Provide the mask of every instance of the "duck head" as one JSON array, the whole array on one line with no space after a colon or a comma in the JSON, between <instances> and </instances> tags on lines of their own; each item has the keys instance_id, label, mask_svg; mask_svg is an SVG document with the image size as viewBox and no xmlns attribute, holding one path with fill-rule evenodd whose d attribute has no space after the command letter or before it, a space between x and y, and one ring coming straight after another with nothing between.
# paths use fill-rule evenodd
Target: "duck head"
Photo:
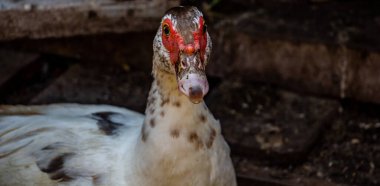
<instances>
[{"instance_id":1,"label":"duck head","mask_svg":"<svg viewBox=\"0 0 380 186\"><path fill-rule=\"evenodd\" d=\"M167 11L163 17L153 43L154 55L154 68L158 68L176 76L179 91L185 95L194 103L200 103L209 90L209 86L205 72L206 65L210 56L212 44L207 29L203 15L196 7L176 7Z\"/></svg>"}]
</instances>

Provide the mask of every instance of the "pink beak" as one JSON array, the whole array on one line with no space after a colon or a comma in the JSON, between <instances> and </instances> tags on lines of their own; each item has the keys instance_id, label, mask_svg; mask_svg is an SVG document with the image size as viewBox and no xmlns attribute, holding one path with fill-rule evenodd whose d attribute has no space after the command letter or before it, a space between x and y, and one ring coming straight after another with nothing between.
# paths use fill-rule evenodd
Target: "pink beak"
<instances>
[{"instance_id":1,"label":"pink beak","mask_svg":"<svg viewBox=\"0 0 380 186\"><path fill-rule=\"evenodd\" d=\"M179 89L182 93L189 97L190 101L194 103L200 103L203 99L204 96L208 93L209 87L207 79L205 75L203 74L194 73L184 74L183 78L178 81Z\"/></svg>"},{"instance_id":2,"label":"pink beak","mask_svg":"<svg viewBox=\"0 0 380 186\"><path fill-rule=\"evenodd\" d=\"M200 58L200 53L195 51L192 47L186 47L184 51L179 57L179 61L176 65L176 71L178 86L180 91L190 99L190 101L196 104L202 102L203 98L208 92L209 86L205 72L205 67L203 63Z\"/></svg>"}]
</instances>

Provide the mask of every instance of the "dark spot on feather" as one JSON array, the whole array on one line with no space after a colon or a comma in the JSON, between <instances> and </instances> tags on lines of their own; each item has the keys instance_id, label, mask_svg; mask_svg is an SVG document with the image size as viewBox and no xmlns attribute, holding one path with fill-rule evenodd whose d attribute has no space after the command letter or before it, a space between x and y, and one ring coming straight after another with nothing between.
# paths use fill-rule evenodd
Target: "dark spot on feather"
<instances>
[{"instance_id":1,"label":"dark spot on feather","mask_svg":"<svg viewBox=\"0 0 380 186\"><path fill-rule=\"evenodd\" d=\"M212 127L209 138L206 144L207 148L211 148L213 144L214 140L216 136L216 130L213 128Z\"/></svg>"},{"instance_id":2,"label":"dark spot on feather","mask_svg":"<svg viewBox=\"0 0 380 186\"><path fill-rule=\"evenodd\" d=\"M188 138L190 143L196 142L195 141L198 139L198 135L194 132L193 132L189 134Z\"/></svg>"},{"instance_id":3,"label":"dark spot on feather","mask_svg":"<svg viewBox=\"0 0 380 186\"><path fill-rule=\"evenodd\" d=\"M64 159L66 155L67 154L63 154L63 155L58 156L51 160L48 166L49 167L43 168L41 168L41 172L42 171L46 173L52 173L63 168Z\"/></svg>"},{"instance_id":4,"label":"dark spot on feather","mask_svg":"<svg viewBox=\"0 0 380 186\"><path fill-rule=\"evenodd\" d=\"M162 107L166 104L169 103L169 99L163 99L161 102L160 106Z\"/></svg>"},{"instance_id":5,"label":"dark spot on feather","mask_svg":"<svg viewBox=\"0 0 380 186\"><path fill-rule=\"evenodd\" d=\"M191 132L188 137L188 139L190 143L194 143L195 146L197 150L198 150L203 147L203 144L201 140L195 132Z\"/></svg>"},{"instance_id":6,"label":"dark spot on feather","mask_svg":"<svg viewBox=\"0 0 380 186\"><path fill-rule=\"evenodd\" d=\"M200 117L200 121L203 123L205 123L207 119L205 115L203 114L201 114Z\"/></svg>"},{"instance_id":7,"label":"dark spot on feather","mask_svg":"<svg viewBox=\"0 0 380 186\"><path fill-rule=\"evenodd\" d=\"M43 168L38 165L41 171L49 174L50 179L54 180L58 180L59 182L63 182L72 180L73 178L69 176L64 172L63 168L65 160L69 157L73 155L73 153L65 153L56 157L50 161L49 165L45 168Z\"/></svg>"},{"instance_id":8,"label":"dark spot on feather","mask_svg":"<svg viewBox=\"0 0 380 186\"><path fill-rule=\"evenodd\" d=\"M165 116L165 112L163 111L161 111L160 114L163 118Z\"/></svg>"},{"instance_id":9,"label":"dark spot on feather","mask_svg":"<svg viewBox=\"0 0 380 186\"><path fill-rule=\"evenodd\" d=\"M155 124L155 118L151 118L149 124L150 122L150 125L152 128L155 127L156 122Z\"/></svg>"},{"instance_id":10,"label":"dark spot on feather","mask_svg":"<svg viewBox=\"0 0 380 186\"><path fill-rule=\"evenodd\" d=\"M146 141L148 136L148 132L146 128L146 124L144 123L141 130L141 138L144 143Z\"/></svg>"},{"instance_id":11,"label":"dark spot on feather","mask_svg":"<svg viewBox=\"0 0 380 186\"><path fill-rule=\"evenodd\" d=\"M152 105L155 103L156 99L153 95L152 97L149 97L147 102L147 106L151 106Z\"/></svg>"},{"instance_id":12,"label":"dark spot on feather","mask_svg":"<svg viewBox=\"0 0 380 186\"><path fill-rule=\"evenodd\" d=\"M64 173L65 172L61 170L57 172L50 175L50 179L54 180L58 180L58 182L67 182L73 180L73 178Z\"/></svg>"},{"instance_id":13,"label":"dark spot on feather","mask_svg":"<svg viewBox=\"0 0 380 186\"><path fill-rule=\"evenodd\" d=\"M173 129L173 131L172 129L170 133L173 138L178 138L180 134L178 129Z\"/></svg>"},{"instance_id":14,"label":"dark spot on feather","mask_svg":"<svg viewBox=\"0 0 380 186\"><path fill-rule=\"evenodd\" d=\"M99 128L104 134L109 135L115 135L118 129L123 126L123 124L112 121L111 118L113 115L117 115L119 113L109 112L97 112L99 113L94 113L91 115L95 117L92 118L98 120L97 124Z\"/></svg>"},{"instance_id":15,"label":"dark spot on feather","mask_svg":"<svg viewBox=\"0 0 380 186\"><path fill-rule=\"evenodd\" d=\"M168 100L169 102L169 98L162 92L164 91L159 90L159 97L161 98L161 102L163 100Z\"/></svg>"},{"instance_id":16,"label":"dark spot on feather","mask_svg":"<svg viewBox=\"0 0 380 186\"><path fill-rule=\"evenodd\" d=\"M99 175L94 175L93 177L92 175L92 180L94 185L99 185L100 177Z\"/></svg>"},{"instance_id":17,"label":"dark spot on feather","mask_svg":"<svg viewBox=\"0 0 380 186\"><path fill-rule=\"evenodd\" d=\"M174 106L179 107L181 106L181 103L179 101L175 101L173 104Z\"/></svg>"}]
</instances>

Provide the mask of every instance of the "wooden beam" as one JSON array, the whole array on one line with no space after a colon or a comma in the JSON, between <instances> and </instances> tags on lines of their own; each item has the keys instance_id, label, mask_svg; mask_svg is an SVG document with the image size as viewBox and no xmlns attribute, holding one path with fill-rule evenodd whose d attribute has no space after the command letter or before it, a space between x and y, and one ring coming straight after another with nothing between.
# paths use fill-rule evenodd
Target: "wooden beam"
<instances>
[{"instance_id":1,"label":"wooden beam","mask_svg":"<svg viewBox=\"0 0 380 186\"><path fill-rule=\"evenodd\" d=\"M68 70L53 83L38 95L30 101L31 104L43 104L61 102L73 102L91 104L109 104L126 107L139 112L144 112L146 103L146 99L150 86L151 78L150 73L138 71L128 71L120 65L114 64L99 64L95 65L91 63L84 64L76 65L71 66Z\"/></svg>"},{"instance_id":2,"label":"wooden beam","mask_svg":"<svg viewBox=\"0 0 380 186\"><path fill-rule=\"evenodd\" d=\"M133 32L151 30L156 30L161 17L167 9L178 4L172 0L168 1L164 0L132 0L126 1L104 0L65 0L59 1L39 0L21 0L19 1L10 1L0 2L0 40L9 40L21 38L32 38L65 37L77 35L83 35L113 32L114 33Z\"/></svg>"}]
</instances>

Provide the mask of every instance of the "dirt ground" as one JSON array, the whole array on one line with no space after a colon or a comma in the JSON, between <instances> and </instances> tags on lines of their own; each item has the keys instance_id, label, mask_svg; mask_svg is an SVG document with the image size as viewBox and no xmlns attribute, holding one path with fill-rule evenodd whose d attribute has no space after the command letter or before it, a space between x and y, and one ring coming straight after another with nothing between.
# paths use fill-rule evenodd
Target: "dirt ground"
<instances>
[{"instance_id":1,"label":"dirt ground","mask_svg":"<svg viewBox=\"0 0 380 186\"><path fill-rule=\"evenodd\" d=\"M235 151L236 155L240 157L236 159L237 170L240 174L264 173L278 180L296 180L304 177L320 179L347 185L380 185L380 172L378 167L380 162L380 141L379 137L380 127L379 117L380 106L360 103L348 100L337 100L294 93L272 86L238 80L227 80L215 89L207 100L213 113L222 121L224 132L231 145L234 153L234 147L239 146L249 147L251 150ZM225 106L219 106L223 102Z\"/></svg>"}]
</instances>

